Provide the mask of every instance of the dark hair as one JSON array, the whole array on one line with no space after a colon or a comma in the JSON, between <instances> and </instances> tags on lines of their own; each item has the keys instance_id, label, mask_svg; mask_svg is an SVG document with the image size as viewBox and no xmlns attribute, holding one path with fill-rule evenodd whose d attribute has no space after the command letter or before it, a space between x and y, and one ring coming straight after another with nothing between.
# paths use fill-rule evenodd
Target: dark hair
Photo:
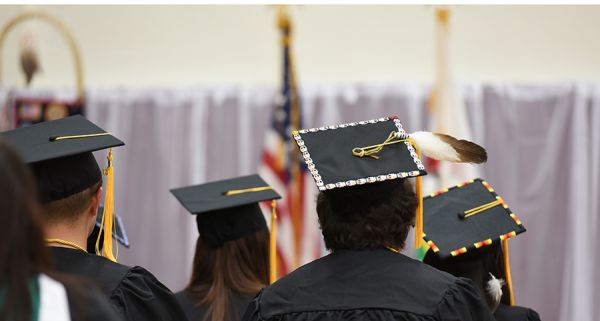
<instances>
[{"instance_id":1,"label":"dark hair","mask_svg":"<svg viewBox=\"0 0 600 321\"><path fill-rule=\"evenodd\" d=\"M449 273L457 277L463 277L471 279L486 300L491 311L495 309L496 304L486 290L488 280L490 279L490 273L496 278L506 280L502 248L499 244L493 244L465 254L443 260L436 254L431 251L426 252L423 262L438 269ZM510 298L508 286L505 284L502 289L504 291L500 302L510 306Z\"/></svg>"},{"instance_id":2,"label":"dark hair","mask_svg":"<svg viewBox=\"0 0 600 321\"><path fill-rule=\"evenodd\" d=\"M0 276L0 289L5 290L4 301L0 306L0 320L25 321L31 320L32 312L32 294L29 290L31 280L48 267L48 257L44 243L34 182L31 172L11 146L0 138L0 223Z\"/></svg>"},{"instance_id":3,"label":"dark hair","mask_svg":"<svg viewBox=\"0 0 600 321\"><path fill-rule=\"evenodd\" d=\"M102 179L100 181L87 188L80 192L62 199L53 201L42 205L44 212L44 219L48 222L73 222L77 220L82 212L88 208L94 196L102 185Z\"/></svg>"},{"instance_id":4,"label":"dark hair","mask_svg":"<svg viewBox=\"0 0 600 321\"><path fill-rule=\"evenodd\" d=\"M269 269L268 265L269 255L269 230L261 230L254 233L232 241L227 241L219 247L214 248L202 241L202 237L198 238L193 265L192 276L189 285L183 290L196 301L198 306L208 308L204 320L218 321L239 319L241 316L232 315L230 304L231 295L235 293L253 296L268 284Z\"/></svg>"},{"instance_id":5,"label":"dark hair","mask_svg":"<svg viewBox=\"0 0 600 321\"><path fill-rule=\"evenodd\" d=\"M317 200L317 212L326 247L331 250L344 249L367 249L388 246L403 248L410 227L414 222L417 199L411 183L404 179L390 181L337 189L319 193Z\"/></svg>"}]
</instances>

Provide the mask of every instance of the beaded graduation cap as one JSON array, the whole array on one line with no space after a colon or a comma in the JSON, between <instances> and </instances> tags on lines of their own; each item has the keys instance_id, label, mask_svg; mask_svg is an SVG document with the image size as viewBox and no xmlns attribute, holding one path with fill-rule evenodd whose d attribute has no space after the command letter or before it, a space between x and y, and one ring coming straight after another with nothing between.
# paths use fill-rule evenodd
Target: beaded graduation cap
<instances>
[{"instance_id":1,"label":"beaded graduation cap","mask_svg":"<svg viewBox=\"0 0 600 321\"><path fill-rule=\"evenodd\" d=\"M325 192L329 190L410 177L416 177L416 192L419 203L417 210L415 224L415 247L421 247L422 222L421 176L426 174L425 167L420 158L420 152L433 159L455 162L483 163L487 160L486 151L481 146L465 140L459 140L451 136L437 133L425 132L406 133L397 117L394 116L337 125L293 131L292 134L300 150L302 157L314 179L319 190Z\"/></svg>"},{"instance_id":2,"label":"beaded graduation cap","mask_svg":"<svg viewBox=\"0 0 600 321\"><path fill-rule=\"evenodd\" d=\"M440 191L432 194L424 198L424 238L432 251L443 260L484 249L488 246L494 244L502 244L506 280L510 292L511 302L513 302L512 288L508 258L508 249L507 240L526 231L520 219L513 213L505 202L485 180L477 178Z\"/></svg>"}]
</instances>

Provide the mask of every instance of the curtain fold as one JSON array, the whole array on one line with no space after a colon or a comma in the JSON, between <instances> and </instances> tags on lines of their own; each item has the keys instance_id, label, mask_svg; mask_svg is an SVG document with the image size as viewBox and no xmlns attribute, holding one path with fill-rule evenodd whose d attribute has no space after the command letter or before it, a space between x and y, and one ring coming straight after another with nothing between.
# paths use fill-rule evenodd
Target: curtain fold
<instances>
[{"instance_id":1,"label":"curtain fold","mask_svg":"<svg viewBox=\"0 0 600 321\"><path fill-rule=\"evenodd\" d=\"M566 83L546 85L524 85L494 84L464 86L464 95L475 141L487 147L490 159L483 167L484 176L522 220L529 231L509 242L513 277L517 304L531 307L538 311L543 321L592 320L600 311L600 274L600 257L597 253L598 246L600 185L600 86L584 83ZM194 220L167 191L172 188L257 172L261 154L264 134L269 124L276 88L243 88L222 86L212 87L133 89L116 88L88 90L87 95L88 117L126 142L126 146L114 150L115 161L116 211L123 217L132 246L130 250L120 249L119 261L125 264L144 266L175 291L182 289L189 277L197 234ZM301 88L304 127L314 127L393 115L398 115L407 131L427 129L429 122L426 107L429 87L411 84L392 84L388 85L310 86ZM100 163L105 164L103 153L97 153ZM6 97L6 91L0 90L0 97Z\"/></svg>"}]
</instances>

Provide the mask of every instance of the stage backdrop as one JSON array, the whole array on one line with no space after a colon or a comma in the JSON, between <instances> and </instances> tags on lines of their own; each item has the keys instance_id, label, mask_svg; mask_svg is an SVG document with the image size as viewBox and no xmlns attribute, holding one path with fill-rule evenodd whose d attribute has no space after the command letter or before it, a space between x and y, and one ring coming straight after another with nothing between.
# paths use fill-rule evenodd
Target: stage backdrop
<instances>
[{"instance_id":1,"label":"stage backdrop","mask_svg":"<svg viewBox=\"0 0 600 321\"><path fill-rule=\"evenodd\" d=\"M544 321L594 320L600 311L600 277L599 232L600 166L600 86L566 83L553 85L503 85L465 86L465 96L474 138L488 149L489 161L483 168L484 176L524 222L528 232L509 241L516 302L537 309ZM262 151L263 135L268 126L276 88L199 87L184 89L161 88L134 90L119 88L87 91L88 117L126 142L125 147L115 149L116 210L124 219L132 246L130 250L120 249L119 261L125 264L145 266L176 292L188 281L197 233L194 220L167 191L171 188L256 172ZM301 87L304 125L311 127L375 118L388 115L398 115L408 132L428 128L424 103L430 91L424 86L396 84L376 86ZM6 97L6 90L0 96Z\"/></svg>"}]
</instances>

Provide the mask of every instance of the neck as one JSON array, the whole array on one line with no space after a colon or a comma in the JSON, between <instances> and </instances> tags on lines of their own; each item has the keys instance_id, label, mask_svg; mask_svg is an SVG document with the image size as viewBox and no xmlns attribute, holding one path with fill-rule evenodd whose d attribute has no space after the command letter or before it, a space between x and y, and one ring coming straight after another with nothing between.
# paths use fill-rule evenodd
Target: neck
<instances>
[{"instance_id":1,"label":"neck","mask_svg":"<svg viewBox=\"0 0 600 321\"><path fill-rule=\"evenodd\" d=\"M71 242L76 244L80 246L85 249L87 246L88 228L83 224L63 224L60 223L51 225L45 227L46 239L58 239ZM64 244L54 243L48 243L49 246L72 248L72 247Z\"/></svg>"}]
</instances>

